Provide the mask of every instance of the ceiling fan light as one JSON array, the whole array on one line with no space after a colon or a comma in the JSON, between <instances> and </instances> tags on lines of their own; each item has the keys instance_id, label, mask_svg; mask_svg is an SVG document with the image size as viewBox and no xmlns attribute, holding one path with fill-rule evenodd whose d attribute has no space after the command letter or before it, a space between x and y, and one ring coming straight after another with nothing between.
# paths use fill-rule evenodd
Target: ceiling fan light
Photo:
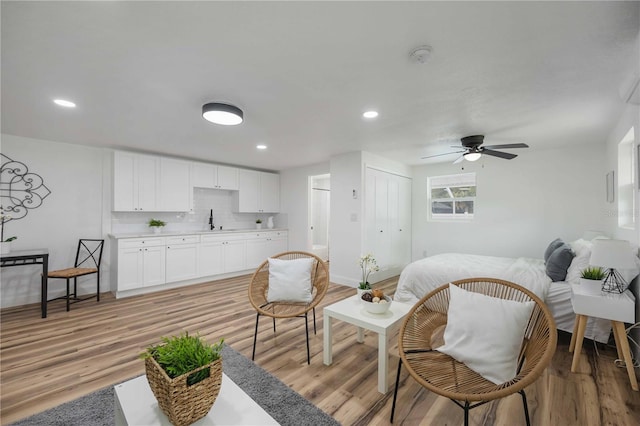
<instances>
[{"instance_id":1,"label":"ceiling fan light","mask_svg":"<svg viewBox=\"0 0 640 426\"><path fill-rule=\"evenodd\" d=\"M237 125L243 122L243 110L232 105L221 103L208 103L202 106L202 115L206 120L216 124L227 125Z\"/></svg>"},{"instance_id":2,"label":"ceiling fan light","mask_svg":"<svg viewBox=\"0 0 640 426\"><path fill-rule=\"evenodd\" d=\"M472 161L470 162L476 161L481 158L481 153L477 152L471 152L464 154L464 158L468 161Z\"/></svg>"}]
</instances>

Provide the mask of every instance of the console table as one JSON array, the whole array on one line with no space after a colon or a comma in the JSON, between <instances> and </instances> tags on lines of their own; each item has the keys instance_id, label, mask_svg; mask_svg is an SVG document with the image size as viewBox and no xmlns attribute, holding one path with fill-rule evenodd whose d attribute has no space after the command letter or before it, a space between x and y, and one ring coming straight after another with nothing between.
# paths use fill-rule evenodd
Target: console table
<instances>
[{"instance_id":1,"label":"console table","mask_svg":"<svg viewBox=\"0 0 640 426\"><path fill-rule=\"evenodd\" d=\"M47 298L48 282L47 278L48 274L48 249L33 249L31 250L19 250L0 255L0 267L26 266L33 265L42 265L41 288L41 314L42 318L46 318L47 314Z\"/></svg>"}]
</instances>

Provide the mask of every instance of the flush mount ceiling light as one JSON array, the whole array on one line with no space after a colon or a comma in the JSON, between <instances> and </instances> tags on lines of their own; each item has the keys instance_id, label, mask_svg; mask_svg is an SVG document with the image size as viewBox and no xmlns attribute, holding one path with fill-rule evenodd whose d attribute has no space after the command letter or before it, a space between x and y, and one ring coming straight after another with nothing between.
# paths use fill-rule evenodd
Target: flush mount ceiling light
<instances>
[{"instance_id":1,"label":"flush mount ceiling light","mask_svg":"<svg viewBox=\"0 0 640 426\"><path fill-rule=\"evenodd\" d=\"M243 111L240 109L232 105L221 103L208 103L202 106L202 115L206 120L216 124L227 125L237 125L243 122Z\"/></svg>"},{"instance_id":2,"label":"flush mount ceiling light","mask_svg":"<svg viewBox=\"0 0 640 426\"><path fill-rule=\"evenodd\" d=\"M377 111L370 110L363 113L363 117L366 118L370 119L378 117L378 115L379 115Z\"/></svg>"},{"instance_id":3,"label":"flush mount ceiling light","mask_svg":"<svg viewBox=\"0 0 640 426\"><path fill-rule=\"evenodd\" d=\"M52 101L59 106L70 108L75 108L76 106L76 104L70 101L62 99L56 99Z\"/></svg>"},{"instance_id":4,"label":"flush mount ceiling light","mask_svg":"<svg viewBox=\"0 0 640 426\"><path fill-rule=\"evenodd\" d=\"M266 150L267 148L267 146L263 144L258 144L257 146L256 144L256 149L261 150Z\"/></svg>"},{"instance_id":5,"label":"flush mount ceiling light","mask_svg":"<svg viewBox=\"0 0 640 426\"><path fill-rule=\"evenodd\" d=\"M432 47L428 45L424 45L415 48L411 51L409 57L414 63L423 64L427 62L430 56L432 51Z\"/></svg>"}]
</instances>

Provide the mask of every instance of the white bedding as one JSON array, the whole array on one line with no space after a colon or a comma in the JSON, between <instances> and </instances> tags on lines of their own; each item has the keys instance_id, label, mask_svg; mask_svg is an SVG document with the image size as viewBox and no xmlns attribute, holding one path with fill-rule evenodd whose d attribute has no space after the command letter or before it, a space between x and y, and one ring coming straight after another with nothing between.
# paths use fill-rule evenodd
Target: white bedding
<instances>
[{"instance_id":1,"label":"white bedding","mask_svg":"<svg viewBox=\"0 0 640 426\"><path fill-rule=\"evenodd\" d=\"M406 266L400 276L394 299L403 302L414 304L435 288L455 280L476 277L498 278L516 283L530 290L544 301L549 307L556 321L557 328L562 331L573 332L575 317L571 303L571 288L569 282L552 282L546 273L543 259L521 258L511 258L452 253L434 255L414 262ZM605 343L608 341L610 330L609 321L589 319L585 333L585 337ZM588 263L589 254L580 246L582 239L579 244L572 243L572 247L577 254L567 274L567 280L577 280L580 272Z\"/></svg>"}]
</instances>

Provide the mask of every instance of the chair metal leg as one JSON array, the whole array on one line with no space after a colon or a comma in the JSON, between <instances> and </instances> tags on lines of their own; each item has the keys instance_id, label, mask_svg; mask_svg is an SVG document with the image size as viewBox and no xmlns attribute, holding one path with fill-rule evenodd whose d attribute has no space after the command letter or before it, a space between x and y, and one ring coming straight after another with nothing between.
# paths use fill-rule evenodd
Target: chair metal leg
<instances>
[{"instance_id":1,"label":"chair metal leg","mask_svg":"<svg viewBox=\"0 0 640 426\"><path fill-rule=\"evenodd\" d=\"M402 363L402 358L400 358L398 364L396 379L392 407L390 419L390 423L393 423L393 420L395 411L397 395L399 383L401 369Z\"/></svg>"},{"instance_id":2,"label":"chair metal leg","mask_svg":"<svg viewBox=\"0 0 640 426\"><path fill-rule=\"evenodd\" d=\"M465 401L464 408L463 406L464 412L464 425L467 426L469 425L469 414L470 406L469 401Z\"/></svg>"},{"instance_id":3,"label":"chair metal leg","mask_svg":"<svg viewBox=\"0 0 640 426\"><path fill-rule=\"evenodd\" d=\"M529 426L530 426L530 419L528 410L528 406L526 396L524 389L519 391L522 397L524 410L525 416L526 425Z\"/></svg>"},{"instance_id":4,"label":"chair metal leg","mask_svg":"<svg viewBox=\"0 0 640 426\"><path fill-rule=\"evenodd\" d=\"M78 299L77 288L77 277L74 277L74 291L73 295L74 299Z\"/></svg>"},{"instance_id":5,"label":"chair metal leg","mask_svg":"<svg viewBox=\"0 0 640 426\"><path fill-rule=\"evenodd\" d=\"M67 278L66 281L66 311L68 312L70 309L70 285L69 278Z\"/></svg>"},{"instance_id":6,"label":"chair metal leg","mask_svg":"<svg viewBox=\"0 0 640 426\"><path fill-rule=\"evenodd\" d=\"M97 275L97 285L96 289L97 301L98 303L100 300L100 276L99 272L95 275Z\"/></svg>"},{"instance_id":7,"label":"chair metal leg","mask_svg":"<svg viewBox=\"0 0 640 426\"><path fill-rule=\"evenodd\" d=\"M317 334L316 323L316 315L315 306L313 309L314 331L314 334Z\"/></svg>"},{"instance_id":8,"label":"chair metal leg","mask_svg":"<svg viewBox=\"0 0 640 426\"><path fill-rule=\"evenodd\" d=\"M273 330L275 334L276 331L276 323L275 318L276 317L272 318L273 322Z\"/></svg>"},{"instance_id":9,"label":"chair metal leg","mask_svg":"<svg viewBox=\"0 0 640 426\"><path fill-rule=\"evenodd\" d=\"M258 321L260 316L259 312L256 316L256 322L255 327L253 344L252 359L253 361L255 358L255 353L257 337L258 327Z\"/></svg>"},{"instance_id":10,"label":"chair metal leg","mask_svg":"<svg viewBox=\"0 0 640 426\"><path fill-rule=\"evenodd\" d=\"M306 312L305 315L305 325L306 337L307 357L308 365L310 365L310 353L309 340L308 321L308 317Z\"/></svg>"}]
</instances>

